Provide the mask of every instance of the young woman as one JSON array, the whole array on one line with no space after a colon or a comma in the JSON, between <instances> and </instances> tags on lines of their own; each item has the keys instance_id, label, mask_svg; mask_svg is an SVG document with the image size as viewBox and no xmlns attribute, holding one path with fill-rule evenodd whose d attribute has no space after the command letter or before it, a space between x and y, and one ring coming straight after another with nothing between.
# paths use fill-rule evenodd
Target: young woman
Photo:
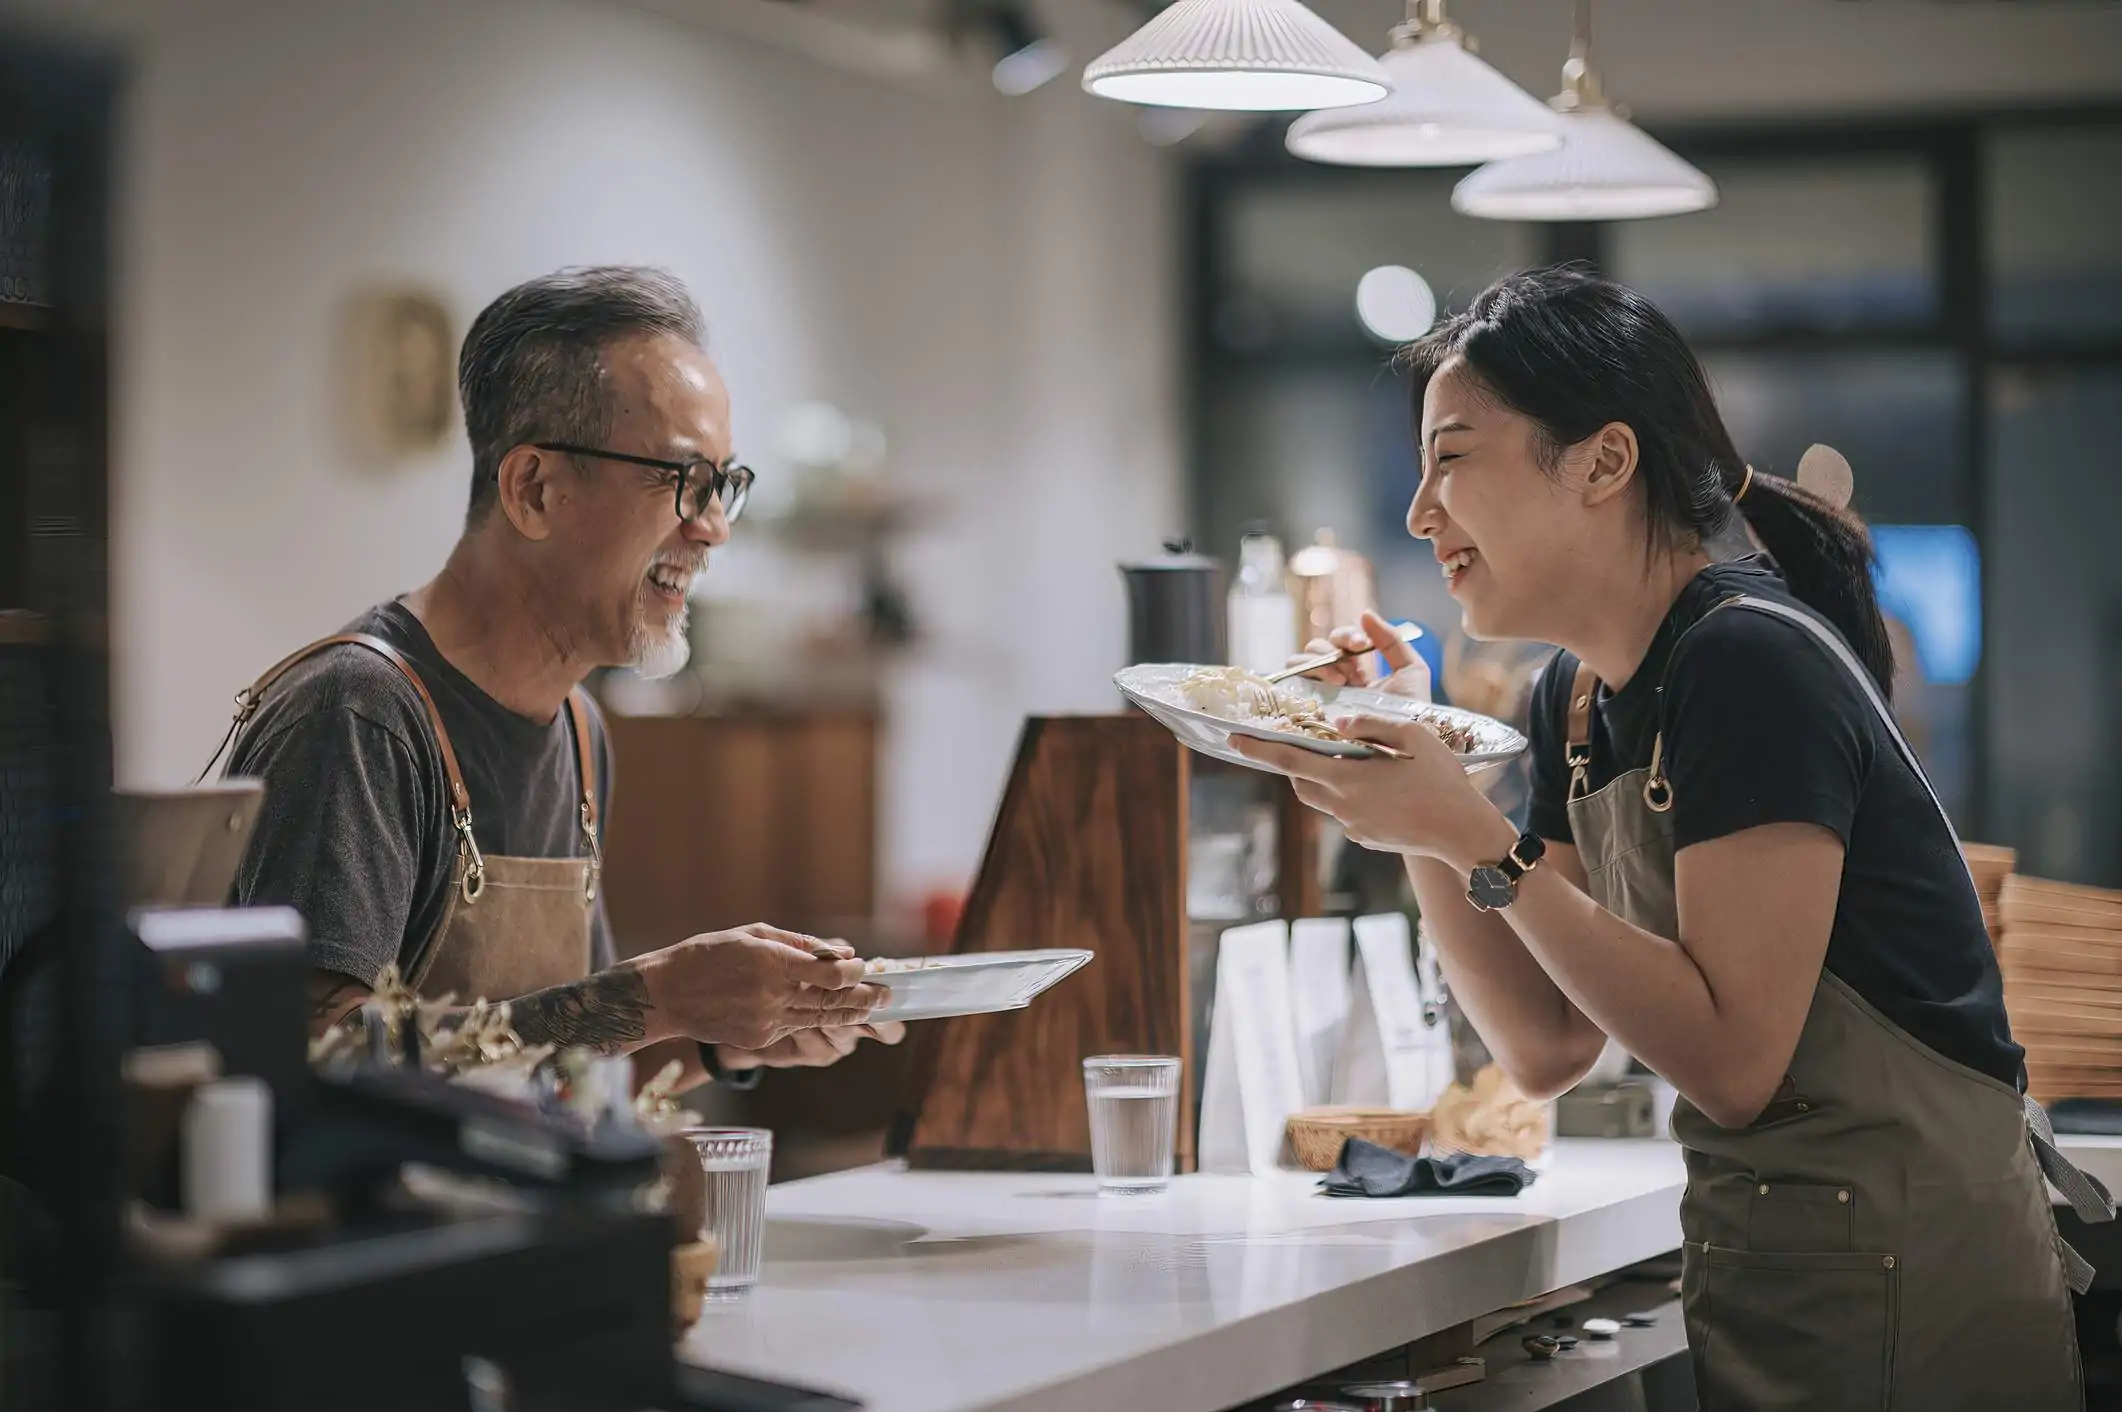
<instances>
[{"instance_id":1,"label":"young woman","mask_svg":"<svg viewBox=\"0 0 2122 1412\"><path fill-rule=\"evenodd\" d=\"M1679 1089L1673 1132L1687 1153L1683 1305L1704 1409L1986 1407L2076 1409L2082 1400L2068 1284L2083 1265L2059 1240L2042 1179L2044 1166L2096 1216L2103 1199L2048 1145L2045 1119L2024 1103L1995 960L1954 832L1890 714L1891 651L1873 594L1868 536L1855 517L1786 481L1748 470L1723 426L1702 369L1669 319L1630 289L1571 270L1506 277L1412 349L1423 473L1407 527L1432 546L1471 636L1560 643L1533 705L1531 829L1521 837L1427 730L1357 717L1347 728L1406 754L1345 761L1249 741L1247 752L1293 776L1300 796L1339 819L1356 842L1402 854L1452 990L1504 1069L1529 1095L1556 1095L1582 1079L1610 1037ZM1369 618L1335 643L1381 642L1396 665L1414 663L1383 623Z\"/></svg>"}]
</instances>

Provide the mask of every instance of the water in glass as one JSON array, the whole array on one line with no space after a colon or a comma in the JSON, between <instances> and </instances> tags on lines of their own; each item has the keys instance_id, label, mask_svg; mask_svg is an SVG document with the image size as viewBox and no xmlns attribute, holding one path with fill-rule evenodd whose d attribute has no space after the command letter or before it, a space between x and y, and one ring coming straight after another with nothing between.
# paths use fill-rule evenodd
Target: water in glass
<instances>
[{"instance_id":1,"label":"water in glass","mask_svg":"<svg viewBox=\"0 0 2122 1412\"><path fill-rule=\"evenodd\" d=\"M1114 1193L1142 1193L1162 1190L1172 1178L1178 1099L1178 1060L1154 1056L1105 1056L1085 1061L1086 1095L1089 1109L1093 1166L1102 1190Z\"/></svg>"}]
</instances>

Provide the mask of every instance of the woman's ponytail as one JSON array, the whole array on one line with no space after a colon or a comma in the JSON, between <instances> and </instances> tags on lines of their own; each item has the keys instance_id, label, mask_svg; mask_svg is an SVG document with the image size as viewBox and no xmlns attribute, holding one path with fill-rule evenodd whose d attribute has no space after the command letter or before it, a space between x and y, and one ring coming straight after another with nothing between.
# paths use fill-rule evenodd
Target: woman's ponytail
<instances>
[{"instance_id":1,"label":"woman's ponytail","mask_svg":"<svg viewBox=\"0 0 2122 1412\"><path fill-rule=\"evenodd\" d=\"M1748 470L1737 491L1737 507L1765 551L1773 558L1793 595L1836 627L1890 701L1894 671L1892 648L1877 599L1873 576L1874 552L1868 531L1856 515L1789 480Z\"/></svg>"}]
</instances>

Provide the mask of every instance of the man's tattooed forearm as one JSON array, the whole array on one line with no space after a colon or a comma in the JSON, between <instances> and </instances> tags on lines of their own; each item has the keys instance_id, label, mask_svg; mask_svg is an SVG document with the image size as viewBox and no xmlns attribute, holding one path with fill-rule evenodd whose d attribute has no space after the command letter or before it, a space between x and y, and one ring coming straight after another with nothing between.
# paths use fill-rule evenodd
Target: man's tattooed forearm
<instances>
[{"instance_id":1,"label":"man's tattooed forearm","mask_svg":"<svg viewBox=\"0 0 2122 1412\"><path fill-rule=\"evenodd\" d=\"M646 1037L647 1015L651 1008L642 974L630 966L595 974L582 981L552 987L510 1002L511 1025L526 1046L586 1047L611 1055Z\"/></svg>"},{"instance_id":2,"label":"man's tattooed forearm","mask_svg":"<svg viewBox=\"0 0 2122 1412\"><path fill-rule=\"evenodd\" d=\"M309 985L309 1027L313 1037L358 1009L358 1002L365 1001L371 993L370 988L348 977L325 971L311 971Z\"/></svg>"}]
</instances>

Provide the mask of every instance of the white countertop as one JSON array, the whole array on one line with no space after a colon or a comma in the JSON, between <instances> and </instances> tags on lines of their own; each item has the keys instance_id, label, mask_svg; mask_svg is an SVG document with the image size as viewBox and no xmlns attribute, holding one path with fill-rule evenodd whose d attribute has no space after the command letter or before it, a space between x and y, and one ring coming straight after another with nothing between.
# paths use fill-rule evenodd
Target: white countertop
<instances>
[{"instance_id":1,"label":"white countertop","mask_svg":"<svg viewBox=\"0 0 2122 1412\"><path fill-rule=\"evenodd\" d=\"M1677 1248L1683 1171L1679 1149L1668 1141L1561 1140L1550 1172L1519 1198L1331 1199L1316 1193L1314 1176L1181 1178L1161 1196L1099 1198L1089 1176L914 1172L889 1164L771 1188L765 1277L748 1300L710 1309L683 1346L686 1357L736 1372L843 1393L879 1412L1060 1412L1140 1401L1144 1405L1215 1412L1509 1305ZM2122 1137L2062 1137L2058 1145L2076 1164L2122 1192Z\"/></svg>"},{"instance_id":2,"label":"white countertop","mask_svg":"<svg viewBox=\"0 0 2122 1412\"><path fill-rule=\"evenodd\" d=\"M2122 1136L2086 1136L2057 1134L2057 1149L2075 1165L2104 1184L2111 1193L2122 1193Z\"/></svg>"},{"instance_id":3,"label":"white countertop","mask_svg":"<svg viewBox=\"0 0 2122 1412\"><path fill-rule=\"evenodd\" d=\"M885 1165L772 1188L763 1283L746 1301L711 1308L683 1346L684 1356L731 1371L845 1393L878 1412L1060 1412L1131 1404L1215 1412L1515 1303L1677 1248L1683 1170L1678 1148L1664 1141L1561 1140L1543 1178L1517 1198L1332 1199L1318 1194L1314 1175L1182 1178L1160 1196L1099 1198L1089 1176L918 1172Z\"/></svg>"}]
</instances>

